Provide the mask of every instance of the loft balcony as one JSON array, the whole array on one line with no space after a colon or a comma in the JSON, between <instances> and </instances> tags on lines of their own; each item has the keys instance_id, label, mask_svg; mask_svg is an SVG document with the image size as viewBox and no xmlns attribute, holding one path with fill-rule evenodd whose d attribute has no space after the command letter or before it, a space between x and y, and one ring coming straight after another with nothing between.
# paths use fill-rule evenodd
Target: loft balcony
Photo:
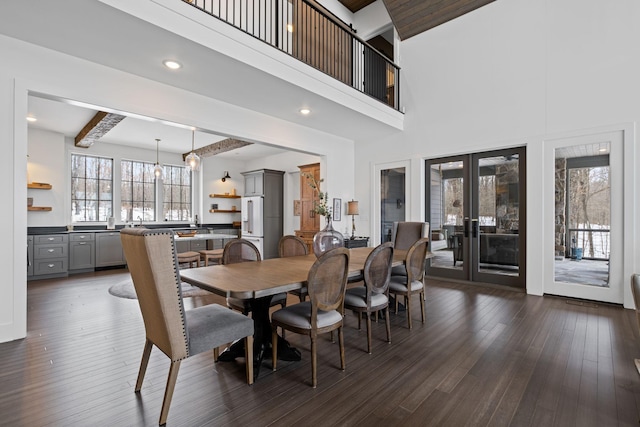
<instances>
[{"instance_id":1,"label":"loft balcony","mask_svg":"<svg viewBox=\"0 0 640 427\"><path fill-rule=\"evenodd\" d=\"M179 0L191 5L195 8L232 26L355 89L383 103L396 110L400 111L399 86L399 67L358 37L352 28L337 18L303 0Z\"/></svg>"}]
</instances>

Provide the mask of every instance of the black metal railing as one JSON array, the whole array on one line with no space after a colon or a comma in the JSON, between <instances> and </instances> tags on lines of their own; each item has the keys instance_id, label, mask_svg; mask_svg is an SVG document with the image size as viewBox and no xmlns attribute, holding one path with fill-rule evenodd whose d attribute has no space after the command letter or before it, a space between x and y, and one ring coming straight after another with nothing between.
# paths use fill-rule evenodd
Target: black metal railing
<instances>
[{"instance_id":1,"label":"black metal railing","mask_svg":"<svg viewBox=\"0 0 640 427\"><path fill-rule=\"evenodd\" d=\"M343 22L304 0L181 0L290 55L350 86L388 105L399 111L399 68L374 48L356 36L352 28Z\"/></svg>"},{"instance_id":2,"label":"black metal railing","mask_svg":"<svg viewBox=\"0 0 640 427\"><path fill-rule=\"evenodd\" d=\"M577 229L569 228L567 241L571 243L567 251L567 256L575 257L575 249L581 250L582 258L600 260L608 260L610 253L610 230L606 229Z\"/></svg>"}]
</instances>

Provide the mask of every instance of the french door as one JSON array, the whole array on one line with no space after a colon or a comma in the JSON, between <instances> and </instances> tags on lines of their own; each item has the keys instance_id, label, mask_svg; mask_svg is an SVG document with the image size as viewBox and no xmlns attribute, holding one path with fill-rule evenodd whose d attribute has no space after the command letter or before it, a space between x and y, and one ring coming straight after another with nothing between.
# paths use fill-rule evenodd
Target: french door
<instances>
[{"instance_id":1,"label":"french door","mask_svg":"<svg viewBox=\"0 0 640 427\"><path fill-rule=\"evenodd\" d=\"M426 160L426 210L431 229L431 250L434 256L427 265L427 275L474 282L490 283L525 288L526 208L525 149L521 147L509 149Z\"/></svg>"}]
</instances>

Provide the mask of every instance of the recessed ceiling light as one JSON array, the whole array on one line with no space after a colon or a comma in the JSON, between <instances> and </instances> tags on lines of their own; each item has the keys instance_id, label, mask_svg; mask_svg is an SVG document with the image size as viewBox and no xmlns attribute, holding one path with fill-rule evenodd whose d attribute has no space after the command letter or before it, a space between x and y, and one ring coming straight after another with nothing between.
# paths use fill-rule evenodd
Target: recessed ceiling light
<instances>
[{"instance_id":1,"label":"recessed ceiling light","mask_svg":"<svg viewBox=\"0 0 640 427\"><path fill-rule=\"evenodd\" d=\"M300 113L304 115L306 115L310 114L311 110L307 108L302 108L301 110L300 108Z\"/></svg>"},{"instance_id":2,"label":"recessed ceiling light","mask_svg":"<svg viewBox=\"0 0 640 427\"><path fill-rule=\"evenodd\" d=\"M27 116L26 119L29 122L36 122L37 120L38 119L32 116Z\"/></svg>"},{"instance_id":3,"label":"recessed ceiling light","mask_svg":"<svg viewBox=\"0 0 640 427\"><path fill-rule=\"evenodd\" d=\"M174 60L167 60L163 61L163 63L166 67L172 70L176 70L181 68L182 66L180 63Z\"/></svg>"}]
</instances>

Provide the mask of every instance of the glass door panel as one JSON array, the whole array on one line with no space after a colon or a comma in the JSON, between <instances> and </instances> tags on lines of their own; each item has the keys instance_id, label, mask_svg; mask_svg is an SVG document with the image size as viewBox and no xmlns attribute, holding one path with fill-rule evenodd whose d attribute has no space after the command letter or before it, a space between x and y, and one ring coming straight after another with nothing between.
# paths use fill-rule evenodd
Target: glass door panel
<instances>
[{"instance_id":1,"label":"glass door panel","mask_svg":"<svg viewBox=\"0 0 640 427\"><path fill-rule=\"evenodd\" d=\"M391 237L393 222L405 220L405 199L406 195L405 188L406 172L404 167L398 167L396 168L384 169L380 171L380 189L381 211L380 215L381 223L380 235L382 243L390 241Z\"/></svg>"}]
</instances>

